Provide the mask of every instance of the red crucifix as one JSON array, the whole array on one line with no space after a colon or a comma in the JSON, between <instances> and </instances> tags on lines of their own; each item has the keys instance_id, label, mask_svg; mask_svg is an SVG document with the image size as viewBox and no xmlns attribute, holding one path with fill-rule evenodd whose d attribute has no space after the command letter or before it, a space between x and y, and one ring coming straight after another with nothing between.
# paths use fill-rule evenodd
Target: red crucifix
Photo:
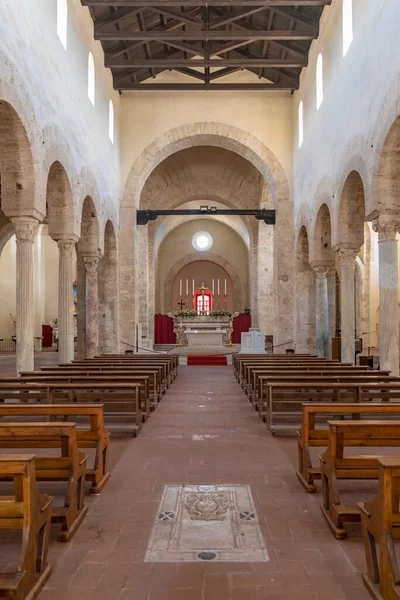
<instances>
[{"instance_id":1,"label":"red crucifix","mask_svg":"<svg viewBox=\"0 0 400 600\"><path fill-rule=\"evenodd\" d=\"M208 315L212 309L212 291L204 286L203 282L201 288L195 290L194 299L194 309L201 315Z\"/></svg>"}]
</instances>

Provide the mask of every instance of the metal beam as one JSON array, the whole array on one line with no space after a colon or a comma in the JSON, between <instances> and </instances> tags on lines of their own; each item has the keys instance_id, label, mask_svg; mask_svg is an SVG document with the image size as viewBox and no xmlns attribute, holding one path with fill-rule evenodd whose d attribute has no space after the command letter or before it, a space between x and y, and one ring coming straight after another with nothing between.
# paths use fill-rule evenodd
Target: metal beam
<instances>
[{"instance_id":1,"label":"metal beam","mask_svg":"<svg viewBox=\"0 0 400 600\"><path fill-rule=\"evenodd\" d=\"M232 41L249 40L273 40L296 41L294 40L309 41L315 39L317 33L304 32L296 30L274 30L270 31L258 30L222 31L188 31L184 32L180 31L166 31L158 30L156 31L118 31L104 32L100 31L96 32L95 38L104 41L156 41L182 41L209 41L228 40Z\"/></svg>"},{"instance_id":2,"label":"metal beam","mask_svg":"<svg viewBox=\"0 0 400 600\"><path fill-rule=\"evenodd\" d=\"M257 91L264 91L268 90L277 91L292 91L298 89L298 84L291 84L283 85L271 83L254 83L208 84L174 84L176 83L166 84L151 83L149 84L143 83L137 84L133 84L129 82L125 83L114 82L115 89L122 91L126 91L130 90L137 91L196 91L212 91L216 90L223 91L236 91L240 90Z\"/></svg>"},{"instance_id":3,"label":"metal beam","mask_svg":"<svg viewBox=\"0 0 400 600\"><path fill-rule=\"evenodd\" d=\"M267 224L275 224L275 210L257 209L217 209L214 207L205 206L198 209L186 209L164 210L150 210L146 209L137 211L137 225L147 225L151 221L156 220L158 216L173 216L178 215L191 216L195 215L204 216L227 215L230 216L234 215L245 216L253 216L258 220L264 221Z\"/></svg>"},{"instance_id":4,"label":"metal beam","mask_svg":"<svg viewBox=\"0 0 400 600\"><path fill-rule=\"evenodd\" d=\"M105 66L109 68L160 68L165 70L179 68L222 68L226 67L243 69L252 68L262 68L266 67L275 68L301 68L307 66L307 60L291 59L239 59L217 59L213 60L187 59L154 59L150 60L144 59L138 59L130 60L107 58L106 56L105 62Z\"/></svg>"},{"instance_id":5,"label":"metal beam","mask_svg":"<svg viewBox=\"0 0 400 600\"><path fill-rule=\"evenodd\" d=\"M158 0L155 5L167 7L180 6L196 7L201 6L207 7L220 6L230 7L233 6L254 6L277 7L292 6L321 7L326 6L331 4L332 0L210 0L206 2L197 0ZM105 7L116 7L120 6L137 7L151 7L155 6L154 0L81 0L82 5L86 6Z\"/></svg>"}]
</instances>

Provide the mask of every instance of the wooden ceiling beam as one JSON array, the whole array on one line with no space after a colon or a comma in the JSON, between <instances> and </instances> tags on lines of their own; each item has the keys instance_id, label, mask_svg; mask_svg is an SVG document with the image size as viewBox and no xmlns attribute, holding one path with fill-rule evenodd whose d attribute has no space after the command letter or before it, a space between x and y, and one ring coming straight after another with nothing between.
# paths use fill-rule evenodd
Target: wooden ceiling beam
<instances>
[{"instance_id":1,"label":"wooden ceiling beam","mask_svg":"<svg viewBox=\"0 0 400 600\"><path fill-rule=\"evenodd\" d=\"M116 86L116 88L121 91L133 90L142 91L185 91L189 90L204 91L211 91L215 90L226 91L247 90L252 91L292 91L299 88L292 85L277 85L273 83L242 83L240 84L236 83L194 84L189 83L185 84L179 84L175 83L167 84L166 83L162 84L152 83L148 84L144 83L139 84L122 83Z\"/></svg>"},{"instance_id":2,"label":"wooden ceiling beam","mask_svg":"<svg viewBox=\"0 0 400 600\"><path fill-rule=\"evenodd\" d=\"M108 58L106 56L105 66L109 68L152 68L169 69L189 67L196 68L203 68L207 67L214 68L221 68L226 67L244 69L251 67L256 68L270 67L273 68L301 68L307 66L307 60L284 59L286 60L276 59L256 58L252 59L244 58L216 59L212 60L188 59L168 59L170 58L159 59L153 58L152 60L142 59L127 60Z\"/></svg>"},{"instance_id":3,"label":"wooden ceiling beam","mask_svg":"<svg viewBox=\"0 0 400 600\"><path fill-rule=\"evenodd\" d=\"M247 9L240 11L235 11L231 13L227 13L223 16L213 20L210 23L210 30L217 28L249 16L256 13L266 10L269 7L265 6L255 7L251 9Z\"/></svg>"},{"instance_id":4,"label":"wooden ceiling beam","mask_svg":"<svg viewBox=\"0 0 400 600\"><path fill-rule=\"evenodd\" d=\"M224 31L175 31L164 31L160 30L146 31L122 31L98 32L95 38L104 41L164 41L168 44L170 40L175 41L213 41L226 40L235 41L250 40L254 41L265 40L296 41L294 40L310 41L316 38L315 32L304 32L296 30L273 30L269 31L261 30L254 30L240 29L242 30Z\"/></svg>"},{"instance_id":5,"label":"wooden ceiling beam","mask_svg":"<svg viewBox=\"0 0 400 600\"><path fill-rule=\"evenodd\" d=\"M120 8L118 9L107 17L102 19L96 19L94 26L95 31L108 26L112 26L118 24L120 20L127 16L134 16L142 9L141 7L137 9L127 8Z\"/></svg>"},{"instance_id":6,"label":"wooden ceiling beam","mask_svg":"<svg viewBox=\"0 0 400 600\"><path fill-rule=\"evenodd\" d=\"M167 17L175 19L182 23L185 23L191 25L199 26L203 26L203 21L194 17L191 17L188 13L182 12L177 11L160 6L151 6L151 10L152 10Z\"/></svg>"}]
</instances>

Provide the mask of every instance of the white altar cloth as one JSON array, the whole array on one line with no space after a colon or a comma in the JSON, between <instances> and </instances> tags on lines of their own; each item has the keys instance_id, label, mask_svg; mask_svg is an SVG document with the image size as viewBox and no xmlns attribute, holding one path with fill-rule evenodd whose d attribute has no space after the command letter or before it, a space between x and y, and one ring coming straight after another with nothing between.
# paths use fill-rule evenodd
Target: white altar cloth
<instances>
[{"instance_id":1,"label":"white altar cloth","mask_svg":"<svg viewBox=\"0 0 400 600\"><path fill-rule=\"evenodd\" d=\"M211 330L198 330L186 329L185 332L188 342L188 348L198 348L223 347L223 335L227 332L221 329Z\"/></svg>"}]
</instances>

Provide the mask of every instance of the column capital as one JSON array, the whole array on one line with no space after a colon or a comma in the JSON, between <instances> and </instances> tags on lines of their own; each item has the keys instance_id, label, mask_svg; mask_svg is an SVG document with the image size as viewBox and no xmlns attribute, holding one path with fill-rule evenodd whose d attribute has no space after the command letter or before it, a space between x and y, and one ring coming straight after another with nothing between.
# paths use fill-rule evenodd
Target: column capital
<instances>
[{"instance_id":1,"label":"column capital","mask_svg":"<svg viewBox=\"0 0 400 600\"><path fill-rule=\"evenodd\" d=\"M350 267L354 266L354 262L358 253L358 250L353 248L340 248L338 252L341 265Z\"/></svg>"},{"instance_id":2,"label":"column capital","mask_svg":"<svg viewBox=\"0 0 400 600\"><path fill-rule=\"evenodd\" d=\"M93 256L83 256L86 272L91 275L96 274L99 261L99 257Z\"/></svg>"},{"instance_id":3,"label":"column capital","mask_svg":"<svg viewBox=\"0 0 400 600\"><path fill-rule=\"evenodd\" d=\"M329 265L313 265L312 268L317 278L321 278L322 279L326 278L329 271L330 267Z\"/></svg>"},{"instance_id":4,"label":"column capital","mask_svg":"<svg viewBox=\"0 0 400 600\"><path fill-rule=\"evenodd\" d=\"M373 230L378 233L379 237L379 241L396 241L396 235L400 230L400 217L391 215L382 215L374 220L372 226Z\"/></svg>"},{"instance_id":5,"label":"column capital","mask_svg":"<svg viewBox=\"0 0 400 600\"><path fill-rule=\"evenodd\" d=\"M56 241L59 249L60 257L67 258L72 258L76 242L72 239L60 239Z\"/></svg>"},{"instance_id":6,"label":"column capital","mask_svg":"<svg viewBox=\"0 0 400 600\"><path fill-rule=\"evenodd\" d=\"M11 217L11 221L13 225L16 237L18 241L27 241L33 243L37 231L39 226L39 222L36 218L32 217L19 216L17 217Z\"/></svg>"}]
</instances>

